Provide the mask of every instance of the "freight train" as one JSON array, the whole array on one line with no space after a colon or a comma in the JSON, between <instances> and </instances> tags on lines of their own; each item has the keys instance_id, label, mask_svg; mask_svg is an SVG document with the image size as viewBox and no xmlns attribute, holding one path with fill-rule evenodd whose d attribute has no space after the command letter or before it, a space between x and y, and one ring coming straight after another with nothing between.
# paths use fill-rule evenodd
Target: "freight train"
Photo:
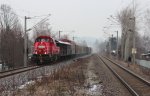
<instances>
[{"instance_id":1,"label":"freight train","mask_svg":"<svg viewBox=\"0 0 150 96\"><path fill-rule=\"evenodd\" d=\"M34 43L33 52L31 59L31 61L37 64L41 64L45 62L48 63L53 61L57 61L60 58L64 58L75 57L83 55L90 54L92 50L90 47L85 46L76 44L76 43L70 40L66 39L56 40L54 39L50 36L40 36L38 37L37 37Z\"/></svg>"}]
</instances>

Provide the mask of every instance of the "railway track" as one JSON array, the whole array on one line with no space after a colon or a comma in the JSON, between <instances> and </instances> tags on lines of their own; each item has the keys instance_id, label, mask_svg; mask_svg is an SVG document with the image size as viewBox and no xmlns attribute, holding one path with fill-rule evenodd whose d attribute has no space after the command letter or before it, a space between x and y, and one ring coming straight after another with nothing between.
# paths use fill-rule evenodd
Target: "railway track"
<instances>
[{"instance_id":1,"label":"railway track","mask_svg":"<svg viewBox=\"0 0 150 96\"><path fill-rule=\"evenodd\" d=\"M41 67L39 66L31 66L27 67L23 67L19 68L6 71L0 72L0 79L3 78L13 75L27 71L35 69Z\"/></svg>"},{"instance_id":2,"label":"railway track","mask_svg":"<svg viewBox=\"0 0 150 96\"><path fill-rule=\"evenodd\" d=\"M139 76L125 68L109 59L105 57L99 56L98 57L115 75L124 85L130 92L133 96L150 96L150 82L145 80Z\"/></svg>"},{"instance_id":3,"label":"railway track","mask_svg":"<svg viewBox=\"0 0 150 96\"><path fill-rule=\"evenodd\" d=\"M36 66L35 65L26 67L22 67L10 70L0 72L0 79L3 78L17 74L25 72L36 69L42 67L48 66L62 62L60 61L56 62L51 63L53 64L47 65L49 64L44 65ZM65 62L65 61L66 60L62 61Z\"/></svg>"},{"instance_id":4,"label":"railway track","mask_svg":"<svg viewBox=\"0 0 150 96\"><path fill-rule=\"evenodd\" d=\"M32 70L42 67L48 66L56 64L57 65L59 63L69 61L67 60L61 60L59 61L51 63L53 64L47 65L49 64L45 65L35 66L36 65L33 66L23 67L10 70L0 72L0 79L10 76L20 73L21 73ZM81 58L81 57L75 57L77 58L68 59L71 60ZM84 57L83 55L82 58L83 57ZM85 57L86 57L87 56L85 56Z\"/></svg>"}]
</instances>

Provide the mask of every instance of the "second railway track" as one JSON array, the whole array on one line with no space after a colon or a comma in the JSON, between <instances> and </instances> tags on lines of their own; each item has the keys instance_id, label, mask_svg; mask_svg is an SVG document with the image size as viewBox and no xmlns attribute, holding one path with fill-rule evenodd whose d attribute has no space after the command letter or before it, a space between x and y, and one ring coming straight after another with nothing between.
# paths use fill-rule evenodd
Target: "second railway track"
<instances>
[{"instance_id":1,"label":"second railway track","mask_svg":"<svg viewBox=\"0 0 150 96\"><path fill-rule=\"evenodd\" d=\"M3 71L5 72L0 72L0 79L3 78L16 74L27 71L35 69L41 67L39 66L28 66L30 67L26 67L18 68L13 70Z\"/></svg>"},{"instance_id":2,"label":"second railway track","mask_svg":"<svg viewBox=\"0 0 150 96\"><path fill-rule=\"evenodd\" d=\"M125 86L134 96L150 96L150 85L149 81L147 81L143 79L139 76L138 76L126 69L127 68L122 67L114 62L107 58L101 57L103 56L98 56L99 59L113 72Z\"/></svg>"},{"instance_id":3,"label":"second railway track","mask_svg":"<svg viewBox=\"0 0 150 96\"><path fill-rule=\"evenodd\" d=\"M64 60L60 61L62 60L56 62L52 62L51 64L42 65L38 66L33 65L35 66L22 67L10 70L0 72L0 79L10 76L20 73L21 73L32 70L42 67L54 65L55 64L56 65L62 62L65 62L71 60L70 58L69 60L68 58L68 60ZM72 60L75 59L81 58L81 57L77 57L75 58L71 58L73 59ZM87 56L82 56L82 57L86 57ZM89 56L91 55L86 55Z\"/></svg>"}]
</instances>

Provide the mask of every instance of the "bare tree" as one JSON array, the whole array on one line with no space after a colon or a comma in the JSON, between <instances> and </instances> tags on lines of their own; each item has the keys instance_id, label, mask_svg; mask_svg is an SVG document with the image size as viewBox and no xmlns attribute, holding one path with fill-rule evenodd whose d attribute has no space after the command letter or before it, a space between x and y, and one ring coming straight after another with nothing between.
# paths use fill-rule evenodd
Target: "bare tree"
<instances>
[{"instance_id":1,"label":"bare tree","mask_svg":"<svg viewBox=\"0 0 150 96\"><path fill-rule=\"evenodd\" d=\"M150 44L149 46L150 42L150 32L149 34L150 28L150 10L149 9L145 12L144 21L144 26L145 30L144 35L142 39L143 41L143 45L145 49L145 51L146 51L150 50Z\"/></svg>"},{"instance_id":2,"label":"bare tree","mask_svg":"<svg viewBox=\"0 0 150 96\"><path fill-rule=\"evenodd\" d=\"M7 64L8 66L13 67L17 66L21 66L22 63L23 65L23 43L22 32L21 23L20 25L19 20L17 16L13 11L10 6L4 4L0 6L0 15L1 13L0 18L0 46L1 44L0 49L0 53L1 53L0 57L2 62Z\"/></svg>"},{"instance_id":3,"label":"bare tree","mask_svg":"<svg viewBox=\"0 0 150 96\"><path fill-rule=\"evenodd\" d=\"M126 7L126 8L119 12L117 16L121 25L122 32L121 39L121 55L122 59L126 60L127 62L129 55L131 55L132 50L133 46L133 38L134 32L136 35L135 27L136 29L135 24L135 19L136 21L135 16L135 10L129 7Z\"/></svg>"},{"instance_id":4,"label":"bare tree","mask_svg":"<svg viewBox=\"0 0 150 96\"><path fill-rule=\"evenodd\" d=\"M144 15L145 19L146 31L146 36L147 34L150 35L150 33L147 31L150 31L150 12L149 8L146 12L145 17Z\"/></svg>"}]
</instances>

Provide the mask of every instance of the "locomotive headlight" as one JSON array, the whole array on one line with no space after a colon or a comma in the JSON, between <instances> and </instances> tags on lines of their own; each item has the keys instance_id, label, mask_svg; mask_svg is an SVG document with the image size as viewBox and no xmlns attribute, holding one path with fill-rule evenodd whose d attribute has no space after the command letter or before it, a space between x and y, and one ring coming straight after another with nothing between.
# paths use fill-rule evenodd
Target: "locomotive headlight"
<instances>
[{"instance_id":1,"label":"locomotive headlight","mask_svg":"<svg viewBox=\"0 0 150 96\"><path fill-rule=\"evenodd\" d=\"M39 46L37 47L39 48L44 48L46 47L41 45Z\"/></svg>"}]
</instances>

